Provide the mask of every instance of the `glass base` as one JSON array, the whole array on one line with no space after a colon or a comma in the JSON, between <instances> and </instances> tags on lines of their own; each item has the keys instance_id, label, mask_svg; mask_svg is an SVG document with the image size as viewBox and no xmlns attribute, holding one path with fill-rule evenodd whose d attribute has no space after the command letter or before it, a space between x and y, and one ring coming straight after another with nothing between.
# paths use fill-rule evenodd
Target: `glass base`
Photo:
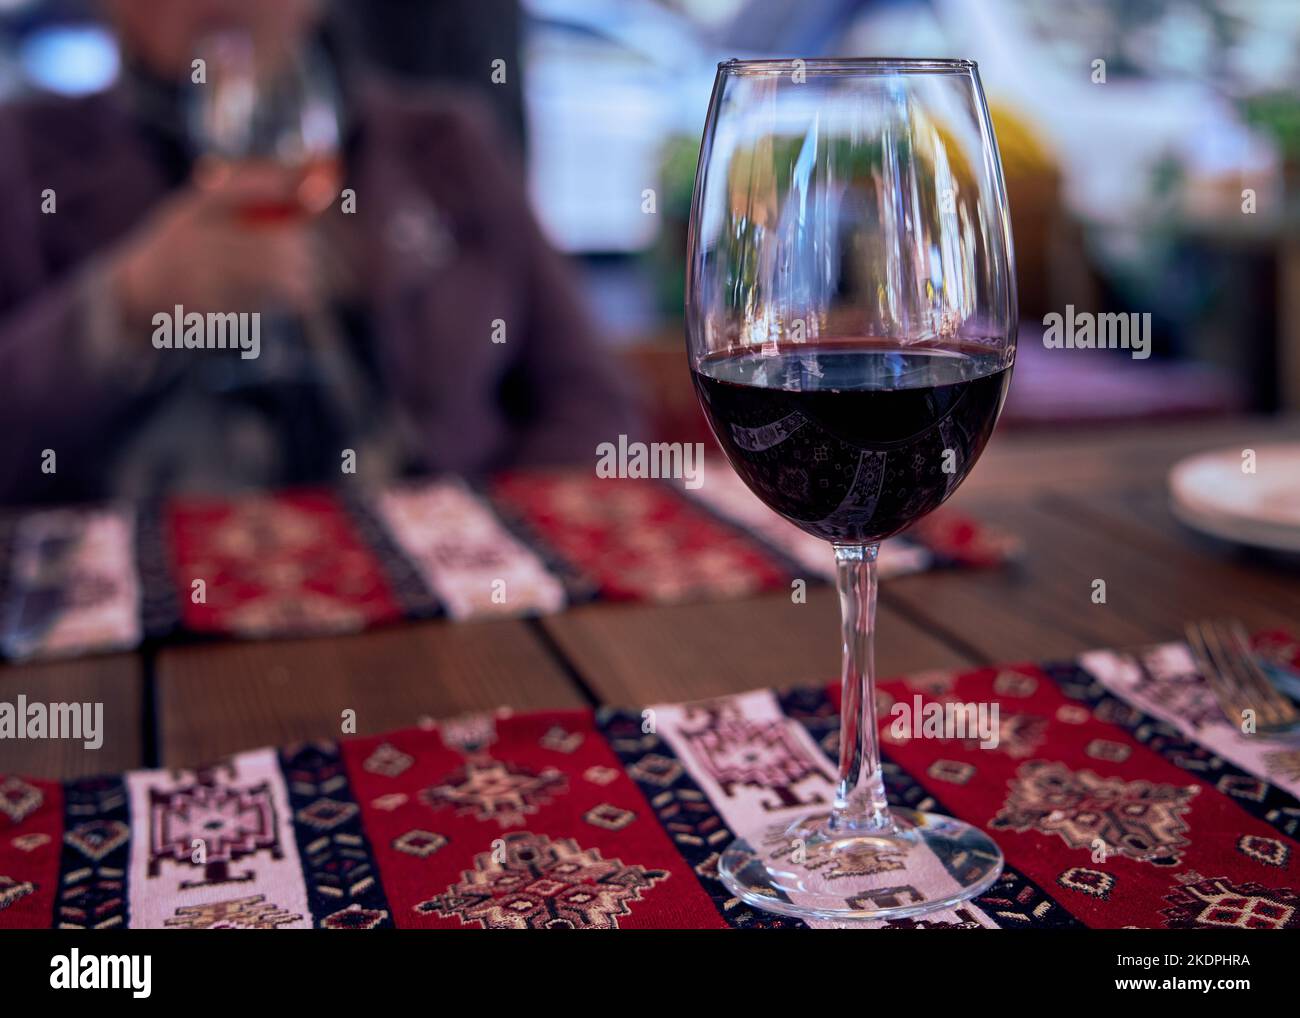
<instances>
[{"instance_id":1,"label":"glass base","mask_svg":"<svg viewBox=\"0 0 1300 1018\"><path fill-rule=\"evenodd\" d=\"M946 816L899 808L889 810L893 828L879 831L830 831L828 812L816 813L766 831L757 847L739 838L725 850L717 866L723 883L733 893L756 908L802 919L842 920L897 919L920 916L956 905L987 890L1001 875L1004 857L994 841L976 827Z\"/></svg>"}]
</instances>

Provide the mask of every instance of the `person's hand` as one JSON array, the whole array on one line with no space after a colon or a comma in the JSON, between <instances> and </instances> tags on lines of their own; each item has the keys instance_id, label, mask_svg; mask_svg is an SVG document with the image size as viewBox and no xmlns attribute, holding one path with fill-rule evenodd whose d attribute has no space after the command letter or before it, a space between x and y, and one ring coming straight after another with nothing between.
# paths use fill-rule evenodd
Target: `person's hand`
<instances>
[{"instance_id":1,"label":"person's hand","mask_svg":"<svg viewBox=\"0 0 1300 1018\"><path fill-rule=\"evenodd\" d=\"M200 313L256 311L266 309L307 310L316 304L319 280L312 250L312 235L307 218L289 215L264 223L249 220L247 209L295 206L296 177L275 165L226 165L197 172L195 180L175 195L168 197L118 252L111 264L111 281L126 320L147 321L160 312L170 313L175 304Z\"/></svg>"}]
</instances>

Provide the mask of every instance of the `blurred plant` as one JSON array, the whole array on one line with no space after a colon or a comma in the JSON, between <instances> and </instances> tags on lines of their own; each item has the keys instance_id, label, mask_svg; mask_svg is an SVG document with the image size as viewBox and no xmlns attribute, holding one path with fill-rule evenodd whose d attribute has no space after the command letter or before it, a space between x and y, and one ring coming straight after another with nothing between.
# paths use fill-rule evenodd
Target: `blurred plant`
<instances>
[{"instance_id":1,"label":"blurred plant","mask_svg":"<svg viewBox=\"0 0 1300 1018\"><path fill-rule=\"evenodd\" d=\"M992 122L1004 171L1007 176L1026 174L1053 174L1057 172L1057 160L1047 146L1045 139L1035 131L1025 116L1009 106L995 102L990 104L990 118Z\"/></svg>"},{"instance_id":2,"label":"blurred plant","mask_svg":"<svg viewBox=\"0 0 1300 1018\"><path fill-rule=\"evenodd\" d=\"M1249 32L1249 23L1220 0L1095 0L1091 3L1062 5L1056 0L1025 0L1024 10L1029 23L1046 46L1105 58L1110 75L1126 77L1176 73L1219 76L1227 70L1223 56Z\"/></svg>"},{"instance_id":3,"label":"blurred plant","mask_svg":"<svg viewBox=\"0 0 1300 1018\"><path fill-rule=\"evenodd\" d=\"M654 279L656 295L660 310L666 316L676 318L682 316L684 299L686 237L699 152L699 140L683 135L669 137L664 147L659 168L659 201L660 229L657 241L648 256Z\"/></svg>"},{"instance_id":4,"label":"blurred plant","mask_svg":"<svg viewBox=\"0 0 1300 1018\"><path fill-rule=\"evenodd\" d=\"M1240 106L1244 118L1248 124L1268 133L1277 143L1286 165L1293 171L1300 166L1300 97L1291 92L1275 92L1247 97L1241 101Z\"/></svg>"}]
</instances>

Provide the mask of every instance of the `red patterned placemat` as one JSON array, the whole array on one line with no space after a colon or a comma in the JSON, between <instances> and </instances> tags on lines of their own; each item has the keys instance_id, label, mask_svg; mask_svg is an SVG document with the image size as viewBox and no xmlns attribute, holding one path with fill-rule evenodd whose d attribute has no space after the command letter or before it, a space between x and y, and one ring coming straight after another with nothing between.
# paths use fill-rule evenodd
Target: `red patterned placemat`
<instances>
[{"instance_id":1,"label":"red patterned placemat","mask_svg":"<svg viewBox=\"0 0 1300 1018\"><path fill-rule=\"evenodd\" d=\"M698 491L657 479L600 478L579 471L533 471L502 474L479 490L454 476L369 490L341 487L250 494L231 498L173 498L158 505L67 508L19 514L0 523L0 653L17 660L132 648L145 636L161 639L191 636L262 637L352 631L401 620L443 614L456 620L551 613L585 600L676 602L739 597L789 588L795 578L817 583L834 577L830 547L778 517L756 500L728 468L718 467ZM907 535L886 542L879 563L885 577L932 568L997 565L1017 554L1011 538L942 510Z\"/></svg>"},{"instance_id":2,"label":"red patterned placemat","mask_svg":"<svg viewBox=\"0 0 1300 1018\"><path fill-rule=\"evenodd\" d=\"M671 486L634 479L598 478L586 474L533 472L507 474L496 479L490 490L499 505L507 506L529 532L588 580L599 596L612 600L676 601L712 597L737 597L786 586L790 573L742 532L723 523L675 493Z\"/></svg>"},{"instance_id":3,"label":"red patterned placemat","mask_svg":"<svg viewBox=\"0 0 1300 1018\"><path fill-rule=\"evenodd\" d=\"M383 567L351 521L342 503L329 491L302 491L249 496L234 500L178 499L168 503L164 526L168 534L173 578L180 593L182 623L193 632L257 636L357 630L403 616Z\"/></svg>"},{"instance_id":4,"label":"red patterned placemat","mask_svg":"<svg viewBox=\"0 0 1300 1018\"><path fill-rule=\"evenodd\" d=\"M0 927L290 927L595 928L800 926L733 900L715 877L717 856L736 833L762 846L767 833L833 793L837 692L831 687L769 691L645 709L481 715L374 737L250 752L198 771L143 771L65 784L0 777ZM925 674L881 683L884 774L892 802L950 813L988 830L1006 853L1007 869L992 889L968 903L924 919L862 924L873 927L1300 927L1300 808L1297 751L1286 743L1232 735L1182 645L1168 645L1137 654L1095 653L1072 662ZM891 707L952 701L999 705L998 745L915 737L891 728ZM1300 660L1295 643L1272 633L1260 642L1275 659Z\"/></svg>"}]
</instances>

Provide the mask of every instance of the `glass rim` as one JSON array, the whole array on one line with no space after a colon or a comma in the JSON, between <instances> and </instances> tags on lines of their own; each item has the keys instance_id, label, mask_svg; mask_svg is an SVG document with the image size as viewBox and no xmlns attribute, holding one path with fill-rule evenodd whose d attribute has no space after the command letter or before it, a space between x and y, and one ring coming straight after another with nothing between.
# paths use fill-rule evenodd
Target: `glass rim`
<instances>
[{"instance_id":1,"label":"glass rim","mask_svg":"<svg viewBox=\"0 0 1300 1018\"><path fill-rule=\"evenodd\" d=\"M803 71L814 74L923 72L942 73L964 73L978 70L978 62L963 58L848 57L803 58L730 59L716 64L719 75L742 75L780 73L790 72L796 60L801 61Z\"/></svg>"}]
</instances>

